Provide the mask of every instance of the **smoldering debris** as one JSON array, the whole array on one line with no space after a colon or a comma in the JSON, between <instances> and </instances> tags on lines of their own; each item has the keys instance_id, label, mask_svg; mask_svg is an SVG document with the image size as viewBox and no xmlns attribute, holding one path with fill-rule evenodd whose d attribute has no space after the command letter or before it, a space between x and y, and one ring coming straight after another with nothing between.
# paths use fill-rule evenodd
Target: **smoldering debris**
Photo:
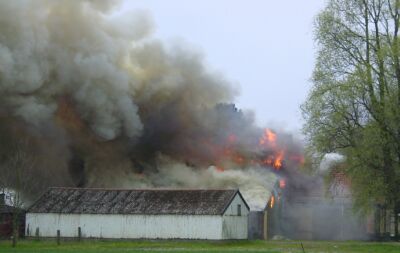
<instances>
[{"instance_id":1,"label":"smoldering debris","mask_svg":"<svg viewBox=\"0 0 400 253\"><path fill-rule=\"evenodd\" d=\"M265 131L255 125L253 115L236 108L232 102L237 94L236 90L223 76L210 70L204 63L201 54L179 47L167 48L158 40L152 37L153 22L146 12L136 12L126 17L116 17L110 14L118 5L116 1L17 0L0 2L0 84L1 108L0 112L1 130L1 171L5 169L15 150L22 150L33 159L24 185L31 189L24 192L37 192L49 186L112 187L194 187L198 188L239 187L248 196L253 207L262 208L276 178L273 167L283 162L288 167L297 167L300 160L291 158L301 156L301 145L289 134L274 132L278 137L276 141L259 142ZM17 188L17 182L8 179L6 187Z\"/></svg>"}]
</instances>

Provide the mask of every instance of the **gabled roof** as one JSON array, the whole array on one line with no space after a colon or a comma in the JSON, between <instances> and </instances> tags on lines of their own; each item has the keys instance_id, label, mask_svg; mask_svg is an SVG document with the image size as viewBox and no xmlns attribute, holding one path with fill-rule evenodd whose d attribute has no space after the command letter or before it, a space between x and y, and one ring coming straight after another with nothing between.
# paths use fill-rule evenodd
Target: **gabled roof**
<instances>
[{"instance_id":1,"label":"gabled roof","mask_svg":"<svg viewBox=\"0 0 400 253\"><path fill-rule=\"evenodd\" d=\"M150 215L171 214L196 215L222 215L233 199L238 193L243 200L239 190L181 190L159 189L107 189L85 188L49 188L47 192L45 193L29 208L28 213L59 213L82 214L146 214Z\"/></svg>"}]
</instances>

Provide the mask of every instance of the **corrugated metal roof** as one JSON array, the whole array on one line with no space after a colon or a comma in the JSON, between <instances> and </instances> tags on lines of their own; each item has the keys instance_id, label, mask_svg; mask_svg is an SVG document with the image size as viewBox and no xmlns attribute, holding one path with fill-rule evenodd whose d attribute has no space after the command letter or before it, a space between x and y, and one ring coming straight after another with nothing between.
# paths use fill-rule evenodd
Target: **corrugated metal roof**
<instances>
[{"instance_id":1,"label":"corrugated metal roof","mask_svg":"<svg viewBox=\"0 0 400 253\"><path fill-rule=\"evenodd\" d=\"M199 215L222 215L227 207L235 196L240 191L236 190L185 190L153 189L133 189L129 190L111 189L81 188L49 188L47 192L42 195L28 210L29 213L60 213L83 214L147 214L151 215L170 214Z\"/></svg>"}]
</instances>

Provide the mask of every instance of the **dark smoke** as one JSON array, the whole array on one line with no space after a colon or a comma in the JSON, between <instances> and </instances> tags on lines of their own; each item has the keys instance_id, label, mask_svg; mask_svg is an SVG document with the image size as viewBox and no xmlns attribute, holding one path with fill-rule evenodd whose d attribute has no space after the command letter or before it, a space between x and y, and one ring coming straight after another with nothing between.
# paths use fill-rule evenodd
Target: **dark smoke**
<instances>
[{"instance_id":1,"label":"dark smoke","mask_svg":"<svg viewBox=\"0 0 400 253\"><path fill-rule=\"evenodd\" d=\"M261 208L265 205L277 176L258 162L250 162L275 152L270 148L259 148L258 141L264 130L255 125L252 114L237 109L232 103L237 93L226 79L217 73L213 73L204 65L201 55L178 47L167 50L161 42L151 37L152 21L145 13L137 12L128 17L115 17L109 13L117 6L114 1L26 0L0 1L0 86L1 108L0 112L2 163L1 171L11 171L10 159L17 150L26 154L25 160L32 160L29 171L23 171L29 176L27 193L38 192L49 186L112 187L239 187L254 208ZM278 145L284 148L288 156L300 154L301 146L289 135L278 132ZM9 180L7 187L17 188L16 180ZM288 168L293 165L290 160L285 161Z\"/></svg>"}]
</instances>

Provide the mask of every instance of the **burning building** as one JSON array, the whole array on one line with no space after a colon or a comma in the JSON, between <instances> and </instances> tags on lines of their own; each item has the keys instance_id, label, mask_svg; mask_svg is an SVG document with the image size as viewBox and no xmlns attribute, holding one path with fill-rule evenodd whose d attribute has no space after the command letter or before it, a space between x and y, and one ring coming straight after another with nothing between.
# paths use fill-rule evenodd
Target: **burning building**
<instances>
[{"instance_id":1,"label":"burning building","mask_svg":"<svg viewBox=\"0 0 400 253\"><path fill-rule=\"evenodd\" d=\"M271 233L290 235L296 229L278 222L286 220L294 224L303 218L330 211L300 212L302 207L294 203L311 194L302 191L300 187L312 182L298 180L303 177L295 170L303 163L302 146L290 133L256 126L253 113L238 109L233 103L237 94L235 87L219 73L210 70L199 53L177 46L168 47L152 36L153 22L146 13L138 12L123 17L112 15L117 5L113 0L52 1L42 0L0 1L0 155L2 187L21 190L26 203L30 203L50 186L70 187L125 188L239 188L252 210L263 210L268 203L268 218L263 221L263 232L267 227ZM320 206L303 203L303 208L320 210ZM303 225L319 226L308 218ZM301 217L288 214L289 210L297 212ZM347 201L340 210L347 212Z\"/></svg>"},{"instance_id":2,"label":"burning building","mask_svg":"<svg viewBox=\"0 0 400 253\"><path fill-rule=\"evenodd\" d=\"M87 0L77 1L17 0L0 2L0 154L2 187L20 190L27 206L49 187L116 188L189 188L216 189L238 188L252 210L262 210L270 197L275 183L281 176L283 171L290 173L302 164L302 145L290 134L272 129L257 127L252 112L240 110L234 104L237 91L227 79L207 66L199 53L188 50L182 46L168 47L152 36L153 23L146 13L136 12L128 17L111 15L117 6L114 0L97 1Z\"/></svg>"},{"instance_id":3,"label":"burning building","mask_svg":"<svg viewBox=\"0 0 400 253\"><path fill-rule=\"evenodd\" d=\"M181 47L168 47L152 36L153 26L151 18L144 12L135 12L130 17L112 15L117 5L113 0L95 1L90 0L74 1L18 0L0 2L0 138L0 160L2 172L7 178L5 187L22 189L25 201L29 203L50 186L74 187L135 188L239 188L253 209L262 209L277 177L276 173L284 164L288 167L299 162L291 158L301 156L301 146L290 134L261 128L255 125L253 113L237 109L233 102L237 93L235 88L222 76L206 66L200 54ZM14 174L26 174L20 181Z\"/></svg>"}]
</instances>

